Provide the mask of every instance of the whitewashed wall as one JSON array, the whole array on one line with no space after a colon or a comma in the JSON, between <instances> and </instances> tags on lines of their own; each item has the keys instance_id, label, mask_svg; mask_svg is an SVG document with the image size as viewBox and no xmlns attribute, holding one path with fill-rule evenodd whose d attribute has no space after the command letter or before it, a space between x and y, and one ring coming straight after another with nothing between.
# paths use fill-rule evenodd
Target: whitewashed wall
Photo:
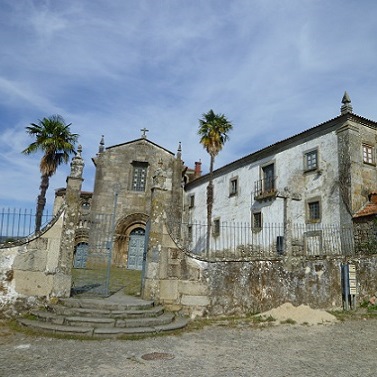
<instances>
[{"instance_id":1,"label":"whitewashed wall","mask_svg":"<svg viewBox=\"0 0 377 377\"><path fill-rule=\"evenodd\" d=\"M284 217L284 201L281 197L272 200L258 201L254 200L254 184L261 178L261 166L274 162L275 166L276 188L280 193L287 187L290 193L296 193L301 195L301 201L290 201L289 213L293 223L306 223L306 207L308 199L319 197L321 201L321 223L326 224L334 224L339 223L339 196L337 183L338 177L338 152L337 137L334 131L291 147L287 146L285 150L262 159L234 169L219 176L214 179L214 195L213 218L220 218L220 222L241 222L250 223L252 212L262 211L264 223L283 223ZM208 182L204 180L202 184L186 190L186 201L188 205L191 195L195 195L195 204L193 208L188 209L189 219L193 221L206 221L206 190ZM319 171L304 172L304 153L318 147ZM238 194L230 197L230 180L238 176Z\"/></svg>"}]
</instances>

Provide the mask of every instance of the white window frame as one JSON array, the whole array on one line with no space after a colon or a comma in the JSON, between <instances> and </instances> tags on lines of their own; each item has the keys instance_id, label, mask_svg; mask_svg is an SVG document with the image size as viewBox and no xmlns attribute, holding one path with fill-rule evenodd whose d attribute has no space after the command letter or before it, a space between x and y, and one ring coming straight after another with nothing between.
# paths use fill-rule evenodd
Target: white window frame
<instances>
[{"instance_id":1,"label":"white window frame","mask_svg":"<svg viewBox=\"0 0 377 377\"><path fill-rule=\"evenodd\" d=\"M305 152L304 155L304 170L305 172L309 171L313 171L318 169L318 149L316 148ZM315 156L314 158L312 157Z\"/></svg>"},{"instance_id":2,"label":"white window frame","mask_svg":"<svg viewBox=\"0 0 377 377\"><path fill-rule=\"evenodd\" d=\"M362 144L363 163L373 165L375 164L375 151L373 146L369 144L365 143Z\"/></svg>"}]
</instances>

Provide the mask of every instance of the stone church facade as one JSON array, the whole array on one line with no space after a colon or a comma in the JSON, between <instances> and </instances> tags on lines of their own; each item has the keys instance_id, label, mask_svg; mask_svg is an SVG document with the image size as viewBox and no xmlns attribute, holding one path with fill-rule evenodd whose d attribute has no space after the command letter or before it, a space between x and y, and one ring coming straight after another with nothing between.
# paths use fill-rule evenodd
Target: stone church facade
<instances>
[{"instance_id":1,"label":"stone church facade","mask_svg":"<svg viewBox=\"0 0 377 377\"><path fill-rule=\"evenodd\" d=\"M139 139L105 148L104 141L102 137L97 155L92 159L96 169L94 189L92 193L82 193L81 219L76 234L76 257L85 250L92 235L89 224L93 222L96 216L106 217L106 223L113 222L114 226L114 242L112 254L112 262L114 266L142 270L146 225L149 219L151 206L151 190L159 172L163 172L165 184L165 188L169 193L169 201L175 210L182 200L182 165L180 147L179 145L177 155L147 139L145 129L143 135ZM76 258L74 263L79 263Z\"/></svg>"}]
</instances>

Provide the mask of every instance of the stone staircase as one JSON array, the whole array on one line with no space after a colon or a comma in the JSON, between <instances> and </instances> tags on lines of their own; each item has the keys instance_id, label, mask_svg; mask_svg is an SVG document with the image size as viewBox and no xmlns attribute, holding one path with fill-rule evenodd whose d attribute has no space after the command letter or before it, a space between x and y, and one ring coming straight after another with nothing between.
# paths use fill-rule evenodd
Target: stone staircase
<instances>
[{"instance_id":1,"label":"stone staircase","mask_svg":"<svg viewBox=\"0 0 377 377\"><path fill-rule=\"evenodd\" d=\"M135 297L116 294L107 298L72 298L60 299L57 304L48 306L43 310L31 310L32 319L22 318L18 320L20 324L37 332L45 332L54 334L104 338L112 338L135 335L152 334L180 329L187 325L187 319L165 311L162 306L155 306L153 301L146 301Z\"/></svg>"}]
</instances>

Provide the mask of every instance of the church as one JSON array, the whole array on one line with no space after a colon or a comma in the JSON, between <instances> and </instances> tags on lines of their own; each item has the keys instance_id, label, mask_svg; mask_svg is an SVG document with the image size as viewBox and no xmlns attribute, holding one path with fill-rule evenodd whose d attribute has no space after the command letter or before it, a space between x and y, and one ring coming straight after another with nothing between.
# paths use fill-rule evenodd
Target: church
<instances>
[{"instance_id":1,"label":"church","mask_svg":"<svg viewBox=\"0 0 377 377\"><path fill-rule=\"evenodd\" d=\"M334 241L334 231L328 236L323 227L341 227L352 226L353 220L369 201L369 197L376 189L375 183L377 179L376 158L377 123L353 113L350 97L346 92L342 100L340 115L305 131L248 155L214 171L214 196L211 244L216 253L222 250L235 251L239 246L233 236L224 232L235 222L246 224L242 243L247 244L250 250L255 250L253 243L258 242L258 250L283 253L292 247L295 242L300 245L299 253L309 255L327 254L331 244L331 254L338 254L353 246L345 242L349 237L339 233L338 240ZM180 143L175 154L147 139L145 127L139 139L105 148L104 136L101 140L97 155L92 159L96 169L94 189L92 193L82 192L81 214L75 237L76 249L74 267L86 267L88 244L97 246L98 255L102 258L111 247L111 265L131 269L142 270L147 226L151 208L151 191L159 174L163 176L165 190L169 193L168 208L168 219L180 223L180 234L175 237L183 239L180 245L194 254L204 255L203 243L206 226L195 226L206 219L206 190L210 175L201 175L200 162L192 169L185 167L182 160ZM64 197L64 190L57 190L55 208L59 207ZM293 225L299 226L300 233L295 239ZM102 225L96 228L96 222ZM272 228L271 223L278 224Z\"/></svg>"},{"instance_id":2,"label":"church","mask_svg":"<svg viewBox=\"0 0 377 377\"><path fill-rule=\"evenodd\" d=\"M193 171L184 168L181 159L181 148L179 143L176 154L148 140L146 134L148 130L144 128L139 139L112 146L105 147L104 136L102 136L97 154L92 160L96 168L94 188L93 192L81 192L81 209L80 218L75 237L75 250L74 267L81 268L86 267L88 248L88 244L97 245L100 258L106 257L106 240L115 234L112 244L112 264L118 267L123 267L136 270L142 269L146 227L149 218L151 202L151 190L159 172L164 175L164 188L169 194L169 201L173 210L179 210L182 205L182 196L183 192L182 183L184 174L186 180L192 179ZM59 208L64 199L65 189L56 190L55 210ZM96 221L101 225L96 227Z\"/></svg>"}]
</instances>

